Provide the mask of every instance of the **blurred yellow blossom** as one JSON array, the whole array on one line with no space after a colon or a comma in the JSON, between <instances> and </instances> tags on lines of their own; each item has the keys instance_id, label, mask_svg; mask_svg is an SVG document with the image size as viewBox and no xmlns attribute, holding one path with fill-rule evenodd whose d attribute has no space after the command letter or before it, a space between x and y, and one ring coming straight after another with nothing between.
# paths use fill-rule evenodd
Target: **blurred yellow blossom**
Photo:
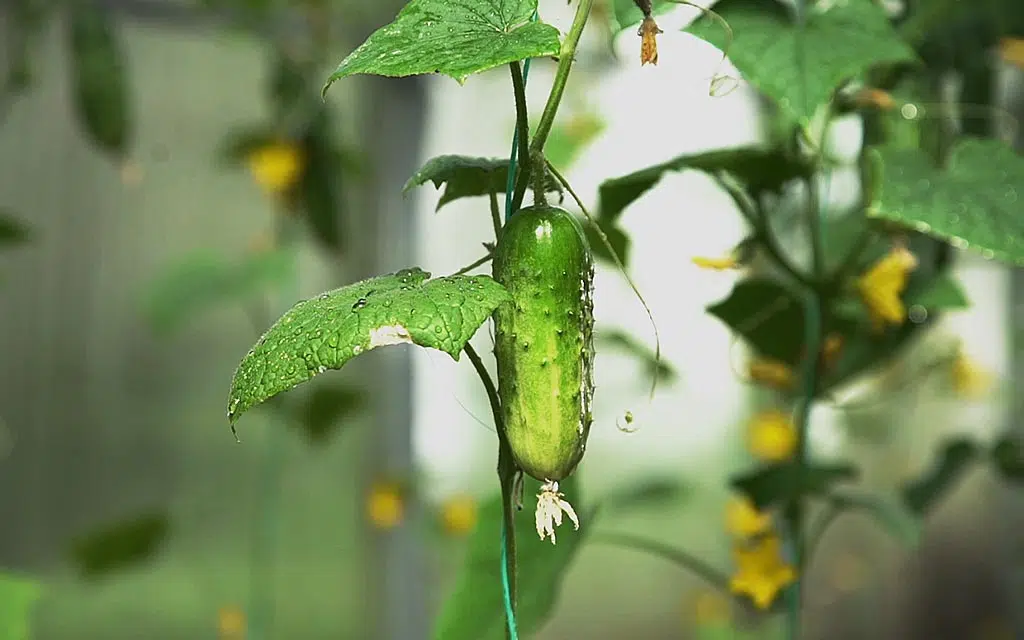
<instances>
[{"instance_id":1,"label":"blurred yellow blossom","mask_svg":"<svg viewBox=\"0 0 1024 640\"><path fill-rule=\"evenodd\" d=\"M905 321L907 314L906 308L901 298L908 279L909 273L917 267L918 262L915 256L904 246L896 246L858 279L856 286L877 329L883 329L886 323L900 325Z\"/></svg>"},{"instance_id":2,"label":"blurred yellow blossom","mask_svg":"<svg viewBox=\"0 0 1024 640\"><path fill-rule=\"evenodd\" d=\"M766 359L752 359L748 365L748 374L751 380L762 385L781 390L789 390L793 388L795 381L792 369L781 361Z\"/></svg>"},{"instance_id":3,"label":"blurred yellow blossom","mask_svg":"<svg viewBox=\"0 0 1024 640\"><path fill-rule=\"evenodd\" d=\"M396 483L390 482L382 482L375 484L371 489L367 501L367 515L370 521L376 528L384 530L392 529L401 523L404 513L404 503L400 489Z\"/></svg>"},{"instance_id":4,"label":"blurred yellow blossom","mask_svg":"<svg viewBox=\"0 0 1024 640\"><path fill-rule=\"evenodd\" d=\"M246 626L246 619L244 611L240 608L234 605L222 607L218 610L218 633L220 640L241 640L244 638Z\"/></svg>"},{"instance_id":5,"label":"blurred yellow blossom","mask_svg":"<svg viewBox=\"0 0 1024 640\"><path fill-rule=\"evenodd\" d=\"M303 158L300 150L296 145L283 142L277 142L256 149L247 157L250 172L256 182L268 192L272 194L280 194L286 192L299 180L303 167Z\"/></svg>"},{"instance_id":6,"label":"blurred yellow blossom","mask_svg":"<svg viewBox=\"0 0 1024 640\"><path fill-rule=\"evenodd\" d=\"M734 255L720 257L693 257L692 261L698 268L721 271L736 269L741 266L738 258Z\"/></svg>"},{"instance_id":7,"label":"blurred yellow blossom","mask_svg":"<svg viewBox=\"0 0 1024 640\"><path fill-rule=\"evenodd\" d=\"M477 505L473 497L465 495L459 495L450 498L443 503L441 511L442 523L445 529L449 534L462 536L470 533L477 524Z\"/></svg>"},{"instance_id":8,"label":"blurred yellow blossom","mask_svg":"<svg viewBox=\"0 0 1024 640\"><path fill-rule=\"evenodd\" d=\"M748 428L748 437L747 444L749 452L759 460L767 462L779 462L789 459L795 451L798 441L798 434L790 416L782 411L772 409L755 415Z\"/></svg>"},{"instance_id":9,"label":"blurred yellow blossom","mask_svg":"<svg viewBox=\"0 0 1024 640\"><path fill-rule=\"evenodd\" d=\"M1000 41L999 48L1000 56L1007 62L1024 70L1024 39L1018 38L1004 38Z\"/></svg>"},{"instance_id":10,"label":"blurred yellow blossom","mask_svg":"<svg viewBox=\"0 0 1024 640\"><path fill-rule=\"evenodd\" d=\"M982 397L991 387L992 381L992 375L977 365L964 351L961 346L951 365L950 371L954 392L963 397L974 398Z\"/></svg>"},{"instance_id":11,"label":"blurred yellow blossom","mask_svg":"<svg viewBox=\"0 0 1024 640\"><path fill-rule=\"evenodd\" d=\"M727 504L725 517L727 531L735 537L746 539L767 533L772 530L772 523L771 514L757 510L751 501L746 496L733 496Z\"/></svg>"},{"instance_id":12,"label":"blurred yellow blossom","mask_svg":"<svg viewBox=\"0 0 1024 640\"><path fill-rule=\"evenodd\" d=\"M895 101L891 94L883 90L869 87L860 90L855 95L854 99L857 104L863 106L869 106L884 110L891 110L895 105Z\"/></svg>"},{"instance_id":13,"label":"blurred yellow blossom","mask_svg":"<svg viewBox=\"0 0 1024 640\"><path fill-rule=\"evenodd\" d=\"M750 545L736 545L733 550L736 570L730 581L730 590L736 594L749 596L756 606L762 610L770 607L779 592L797 578L794 569L786 563L781 554L781 542L777 536L769 536L757 540Z\"/></svg>"}]
</instances>

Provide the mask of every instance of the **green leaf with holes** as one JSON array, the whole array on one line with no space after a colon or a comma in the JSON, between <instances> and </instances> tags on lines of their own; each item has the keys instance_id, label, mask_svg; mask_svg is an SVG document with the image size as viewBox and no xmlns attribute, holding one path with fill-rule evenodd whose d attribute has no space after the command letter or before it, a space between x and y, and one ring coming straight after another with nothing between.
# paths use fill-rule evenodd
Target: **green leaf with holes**
<instances>
[{"instance_id":1,"label":"green leaf with holes","mask_svg":"<svg viewBox=\"0 0 1024 640\"><path fill-rule=\"evenodd\" d=\"M0 576L0 640L28 640L32 639L31 628L31 621L33 611L42 594L42 585L37 581L10 573L2 572Z\"/></svg>"},{"instance_id":2,"label":"green leaf with holes","mask_svg":"<svg viewBox=\"0 0 1024 640\"><path fill-rule=\"evenodd\" d=\"M914 51L901 40L881 7L871 0L841 0L820 4L822 8L808 6L806 23L801 30L795 23L792 14L783 4L761 0L723 0L714 5L714 10L729 23L734 36L730 46L728 35L719 23L704 15L686 30L721 49L728 45L728 56L746 80L777 104L787 117L806 127L819 107L831 100L833 92L846 82L878 65L916 61Z\"/></svg>"},{"instance_id":3,"label":"green leaf with holes","mask_svg":"<svg viewBox=\"0 0 1024 640\"><path fill-rule=\"evenodd\" d=\"M976 460L981 452L973 441L965 438L955 438L947 441L930 469L920 477L905 483L901 491L902 499L907 508L914 513L923 516L950 490Z\"/></svg>"},{"instance_id":4,"label":"green leaf with holes","mask_svg":"<svg viewBox=\"0 0 1024 640\"><path fill-rule=\"evenodd\" d=\"M432 181L436 189L445 188L436 206L435 212L446 204L462 198L486 196L491 193L504 194L506 190L509 162L507 158L488 158L457 155L441 155L428 160L407 182L403 188L403 193ZM551 192L562 192L559 183L549 174L545 187Z\"/></svg>"},{"instance_id":5,"label":"green leaf with holes","mask_svg":"<svg viewBox=\"0 0 1024 640\"><path fill-rule=\"evenodd\" d=\"M165 513L148 513L124 521L109 525L75 540L71 550L72 559L83 577L91 579L144 562L153 556L161 547L166 540L170 529L169 519Z\"/></svg>"},{"instance_id":6,"label":"green leaf with holes","mask_svg":"<svg viewBox=\"0 0 1024 640\"><path fill-rule=\"evenodd\" d=\"M502 504L500 496L495 496L482 506L476 528L469 541L466 557L453 591L443 605L433 633L434 640L503 640L505 636L505 621L501 580L501 550ZM533 635L545 622L557 605L563 578L594 524L581 518L581 529L575 532L570 522L556 529L557 545L540 540L535 528L533 498L539 491L540 483L531 478L526 478L524 495L528 496L523 509L515 514L518 592L516 617L521 638ZM571 503L578 504L579 496L577 476L571 476L558 485Z\"/></svg>"},{"instance_id":7,"label":"green leaf with holes","mask_svg":"<svg viewBox=\"0 0 1024 640\"><path fill-rule=\"evenodd\" d=\"M808 496L824 496L838 483L855 480L858 473L855 466L847 464L800 464L794 460L762 467L756 470L733 477L730 482L732 486L749 497L754 504L760 509L779 504L783 502Z\"/></svg>"},{"instance_id":8,"label":"green leaf with holes","mask_svg":"<svg viewBox=\"0 0 1024 640\"><path fill-rule=\"evenodd\" d=\"M406 343L445 351L457 361L464 346L497 307L510 297L505 288L486 275L452 276L430 279L430 274L417 267L365 280L327 292L296 304L269 329L242 360L234 376L229 397L228 417L232 424L248 409L329 369L339 369L355 356L378 347Z\"/></svg>"},{"instance_id":9,"label":"green leaf with holes","mask_svg":"<svg viewBox=\"0 0 1024 640\"><path fill-rule=\"evenodd\" d=\"M907 226L960 247L975 249L985 256L1024 266L1024 164L1024 160L1006 145L994 140L964 138L953 147L946 169L937 168L924 152L908 149L880 148L873 150L874 199L868 211L868 215Z\"/></svg>"},{"instance_id":10,"label":"green leaf with holes","mask_svg":"<svg viewBox=\"0 0 1024 640\"><path fill-rule=\"evenodd\" d=\"M629 174L604 181L599 188L598 217L603 221L615 221L628 206L656 185L665 173L690 169L702 171L713 175L721 173L727 174L746 189L755 198L766 193L780 191L785 183L803 175L803 168L778 149L763 149L755 147L742 147L679 156L667 162L642 169Z\"/></svg>"},{"instance_id":11,"label":"green leaf with holes","mask_svg":"<svg viewBox=\"0 0 1024 640\"><path fill-rule=\"evenodd\" d=\"M355 74L371 74L392 77L437 73L448 75L461 84L470 75L516 61L530 58L557 55L560 50L559 32L555 27L531 19L537 8L537 0L410 0L392 23L376 31L361 45L341 62L323 89L324 94L335 80Z\"/></svg>"}]
</instances>

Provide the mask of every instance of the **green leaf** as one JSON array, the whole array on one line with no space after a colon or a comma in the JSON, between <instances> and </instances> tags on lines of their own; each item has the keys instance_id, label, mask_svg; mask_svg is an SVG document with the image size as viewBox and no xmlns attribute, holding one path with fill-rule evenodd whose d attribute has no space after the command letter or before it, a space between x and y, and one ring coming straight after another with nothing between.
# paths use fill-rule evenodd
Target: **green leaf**
<instances>
[{"instance_id":1,"label":"green leaf","mask_svg":"<svg viewBox=\"0 0 1024 640\"><path fill-rule=\"evenodd\" d=\"M848 492L844 491L838 491L830 494L829 499L833 506L842 511L862 511L870 515L880 524L897 540L909 547L915 547L919 542L922 534L920 521L901 504L899 500L881 496Z\"/></svg>"},{"instance_id":2,"label":"green leaf","mask_svg":"<svg viewBox=\"0 0 1024 640\"><path fill-rule=\"evenodd\" d=\"M502 640L506 637L502 589L500 548L502 515L501 497L496 496L485 504L480 512L479 524L470 538L466 559L454 590L443 605L433 635L434 640ZM536 533L532 503L528 501L522 510L515 515L518 575L517 623L520 637L530 637L542 627L557 603L563 577L592 527L592 522L582 521L580 531L573 531L571 523L556 530L558 544L542 541ZM571 503L577 501L579 494L575 475L560 483L560 489ZM527 477L524 495L535 496L541 484Z\"/></svg>"},{"instance_id":3,"label":"green leaf","mask_svg":"<svg viewBox=\"0 0 1024 640\"><path fill-rule=\"evenodd\" d=\"M946 273L938 276L917 294L906 298L906 303L912 305L920 305L931 311L969 308L970 303L959 283L950 274Z\"/></svg>"},{"instance_id":4,"label":"green leaf","mask_svg":"<svg viewBox=\"0 0 1024 640\"><path fill-rule=\"evenodd\" d=\"M437 73L448 75L462 84L469 75L523 59L557 55L560 50L559 32L555 27L531 19L537 8L537 0L411 0L401 11L394 22L376 31L341 63L323 88L324 94L334 81L355 74L371 74L392 77Z\"/></svg>"},{"instance_id":5,"label":"green leaf","mask_svg":"<svg viewBox=\"0 0 1024 640\"><path fill-rule=\"evenodd\" d=\"M185 259L170 269L153 283L145 301L145 312L156 331L169 332L176 330L199 313L219 305L246 300L266 290L270 285L282 282L291 274L294 258L292 251L276 250L251 253L233 265L215 254L198 253Z\"/></svg>"},{"instance_id":6,"label":"green leaf","mask_svg":"<svg viewBox=\"0 0 1024 640\"><path fill-rule=\"evenodd\" d=\"M678 503L693 494L693 486L675 479L656 479L646 481L617 490L604 497L598 507L602 510L608 509L617 512L654 507L663 507L668 504Z\"/></svg>"},{"instance_id":7,"label":"green leaf","mask_svg":"<svg viewBox=\"0 0 1024 640\"><path fill-rule=\"evenodd\" d=\"M219 147L217 155L224 163L230 166L244 164L254 152L279 141L281 137L271 127L264 125L249 125L229 131L223 138Z\"/></svg>"},{"instance_id":8,"label":"green leaf","mask_svg":"<svg viewBox=\"0 0 1024 640\"><path fill-rule=\"evenodd\" d=\"M131 137L131 119L124 53L121 48L110 12L97 6L93 0L73 0L69 5L68 28L69 45L72 80L72 96L77 118L92 142L103 150L117 157L125 156Z\"/></svg>"},{"instance_id":9,"label":"green leaf","mask_svg":"<svg viewBox=\"0 0 1024 640\"><path fill-rule=\"evenodd\" d=\"M307 222L314 236L329 251L341 251L343 247L341 224L342 189L346 176L342 154L335 141L335 135L329 109L322 105L300 140L305 165L298 187L298 195Z\"/></svg>"},{"instance_id":10,"label":"green leaf","mask_svg":"<svg viewBox=\"0 0 1024 640\"><path fill-rule=\"evenodd\" d=\"M14 216L3 210L0 210L0 247L22 244L28 241L31 235L28 227Z\"/></svg>"},{"instance_id":11,"label":"green leaf","mask_svg":"<svg viewBox=\"0 0 1024 640\"><path fill-rule=\"evenodd\" d=\"M0 640L30 640L32 636L31 631L31 621L33 609L40 598L43 590L42 586L39 582L4 572L0 574Z\"/></svg>"},{"instance_id":12,"label":"green leaf","mask_svg":"<svg viewBox=\"0 0 1024 640\"><path fill-rule=\"evenodd\" d=\"M977 445L967 438L956 438L947 441L944 445L941 453L932 469L919 478L904 484L901 492L903 500L909 510L920 516L926 515L929 510L961 477L978 456L979 452Z\"/></svg>"},{"instance_id":13,"label":"green leaf","mask_svg":"<svg viewBox=\"0 0 1024 640\"><path fill-rule=\"evenodd\" d=\"M626 232L612 222L595 218L596 223L604 233L609 243L623 265L628 265L631 247L631 241ZM614 264L612 256L601 240L593 223L584 219L581 223L595 259Z\"/></svg>"},{"instance_id":14,"label":"green leaf","mask_svg":"<svg viewBox=\"0 0 1024 640\"><path fill-rule=\"evenodd\" d=\"M1024 480L1024 449L1017 438L1006 436L999 439L991 449L991 457L996 469L1006 479L1018 482Z\"/></svg>"},{"instance_id":15,"label":"green leaf","mask_svg":"<svg viewBox=\"0 0 1024 640\"><path fill-rule=\"evenodd\" d=\"M90 579L143 562L153 556L164 543L168 535L170 527L168 517L160 512L141 516L105 527L78 539L72 545L71 556L81 575L86 578Z\"/></svg>"},{"instance_id":16,"label":"green leaf","mask_svg":"<svg viewBox=\"0 0 1024 640\"><path fill-rule=\"evenodd\" d=\"M883 10L871 0L846 0L828 3L827 9L809 7L806 23L800 30L783 4L761 0L722 0L713 7L732 27L734 38L727 53L734 65L753 86L777 104L785 115L803 126L808 126L817 109L831 100L833 94L843 83L860 75L877 65L916 61L916 57L912 49L900 39ZM718 23L705 16L697 20L686 30L721 49L726 46L728 36Z\"/></svg>"},{"instance_id":17,"label":"green leaf","mask_svg":"<svg viewBox=\"0 0 1024 640\"><path fill-rule=\"evenodd\" d=\"M230 393L228 416L232 424L248 409L329 369L339 369L353 357L380 346L408 343L444 351L457 360L464 346L497 307L510 297L504 288L488 276L451 276L428 280L431 274L416 268L365 280L327 292L297 304L280 318L259 340L241 362L234 376Z\"/></svg>"},{"instance_id":18,"label":"green leaf","mask_svg":"<svg viewBox=\"0 0 1024 640\"><path fill-rule=\"evenodd\" d=\"M657 362L654 351L623 331L614 330L598 333L597 339L606 345L623 351L640 360L645 364L648 377L657 374L660 380L670 383L676 379L677 371L664 361Z\"/></svg>"},{"instance_id":19,"label":"green leaf","mask_svg":"<svg viewBox=\"0 0 1024 640\"><path fill-rule=\"evenodd\" d=\"M624 209L657 184L664 173L689 169L702 171L712 174L724 172L746 187L749 193L755 198L767 192L779 192L787 182L804 174L803 168L779 150L750 147L742 147L733 149L718 150L696 154L686 154L669 161L640 170L627 175L607 180L599 186L598 217L603 220L615 221Z\"/></svg>"},{"instance_id":20,"label":"green leaf","mask_svg":"<svg viewBox=\"0 0 1024 640\"><path fill-rule=\"evenodd\" d=\"M1024 219L1020 214L1024 193L1024 160L1009 147L997 141L966 138L955 144L945 170L937 169L924 152L906 149L877 148L871 153L878 170L874 201L868 211L869 215L907 226L960 247L976 249L986 256L1024 266Z\"/></svg>"},{"instance_id":21,"label":"green leaf","mask_svg":"<svg viewBox=\"0 0 1024 640\"><path fill-rule=\"evenodd\" d=\"M759 356L794 366L799 362L803 347L804 331L804 313L801 301L795 298L794 294L773 280L762 278L748 278L736 284L730 294L725 300L707 307L707 312L722 321L732 330L744 338Z\"/></svg>"},{"instance_id":22,"label":"green leaf","mask_svg":"<svg viewBox=\"0 0 1024 640\"><path fill-rule=\"evenodd\" d=\"M610 19L612 35L616 35L623 30L639 25L643 19L643 14L633 0L611 0L612 12ZM677 5L667 0L652 0L652 15L656 16L665 13Z\"/></svg>"},{"instance_id":23,"label":"green leaf","mask_svg":"<svg viewBox=\"0 0 1024 640\"><path fill-rule=\"evenodd\" d=\"M789 461L781 463L774 464L731 478L731 485L748 496L758 509L763 509L793 499L810 496L821 496L827 494L835 483L854 480L858 474L856 467L848 464L817 465L811 464L804 466L795 461Z\"/></svg>"},{"instance_id":24,"label":"green leaf","mask_svg":"<svg viewBox=\"0 0 1024 640\"><path fill-rule=\"evenodd\" d=\"M359 390L337 386L323 386L312 390L305 399L299 410L300 426L310 445L325 445L331 436L341 425L341 419L363 408L365 404L365 394Z\"/></svg>"},{"instance_id":25,"label":"green leaf","mask_svg":"<svg viewBox=\"0 0 1024 640\"><path fill-rule=\"evenodd\" d=\"M462 198L486 196L492 193L505 194L509 162L507 158L486 158L455 155L441 155L428 160L407 182L403 188L403 193L431 181L437 189L446 187L434 211L440 210L443 205ZM561 192L560 184L549 175L546 187L551 192Z\"/></svg>"},{"instance_id":26,"label":"green leaf","mask_svg":"<svg viewBox=\"0 0 1024 640\"><path fill-rule=\"evenodd\" d=\"M594 114L581 114L564 123L557 123L552 127L544 149L544 155L550 163L564 173L578 156L604 129L604 122Z\"/></svg>"}]
</instances>

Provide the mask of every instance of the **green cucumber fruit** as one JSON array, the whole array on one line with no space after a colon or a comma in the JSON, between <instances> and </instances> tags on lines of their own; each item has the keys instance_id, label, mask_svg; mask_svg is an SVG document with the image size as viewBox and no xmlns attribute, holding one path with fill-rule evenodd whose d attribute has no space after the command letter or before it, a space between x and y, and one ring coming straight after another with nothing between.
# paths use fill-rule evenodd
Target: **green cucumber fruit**
<instances>
[{"instance_id":1,"label":"green cucumber fruit","mask_svg":"<svg viewBox=\"0 0 1024 640\"><path fill-rule=\"evenodd\" d=\"M507 439L516 463L524 472L543 482L557 482L571 474L583 456L592 421L593 373L593 286L594 266L592 253L580 222L563 208L537 204L517 211L503 228L493 258L493 277L511 293L511 299L499 306L494 315L498 388Z\"/></svg>"}]
</instances>

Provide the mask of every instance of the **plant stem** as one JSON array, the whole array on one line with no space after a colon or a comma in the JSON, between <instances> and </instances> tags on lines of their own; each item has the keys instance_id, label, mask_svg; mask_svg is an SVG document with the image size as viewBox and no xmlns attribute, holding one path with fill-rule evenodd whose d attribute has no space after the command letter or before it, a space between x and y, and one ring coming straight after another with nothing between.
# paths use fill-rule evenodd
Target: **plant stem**
<instances>
[{"instance_id":1,"label":"plant stem","mask_svg":"<svg viewBox=\"0 0 1024 640\"><path fill-rule=\"evenodd\" d=\"M658 556L673 563L694 574L714 587L726 593L730 593L729 578L698 558L684 551L653 541L641 537L623 533L596 533L591 536L592 541L645 552Z\"/></svg>"},{"instance_id":2,"label":"plant stem","mask_svg":"<svg viewBox=\"0 0 1024 640\"><path fill-rule=\"evenodd\" d=\"M558 66L552 88L533 139L530 145L531 153L541 153L547 138L550 133L559 105L561 101L572 65L574 61L577 46L587 21L594 0L578 0L578 4L574 19L569 31L561 46Z\"/></svg>"},{"instance_id":3,"label":"plant stem","mask_svg":"<svg viewBox=\"0 0 1024 640\"><path fill-rule=\"evenodd\" d=\"M492 259L492 254L487 255L478 259L472 263L460 269L451 275L461 275L465 274L482 265L486 263Z\"/></svg>"},{"instance_id":4,"label":"plant stem","mask_svg":"<svg viewBox=\"0 0 1024 640\"><path fill-rule=\"evenodd\" d=\"M515 189L512 199L512 213L520 208L525 195L531 172L531 159L529 151L529 123L524 74L519 61L514 61L509 64L514 92L516 109L516 135L518 143L518 161L519 167L518 174L515 178Z\"/></svg>"},{"instance_id":5,"label":"plant stem","mask_svg":"<svg viewBox=\"0 0 1024 640\"><path fill-rule=\"evenodd\" d=\"M495 242L499 240L502 224L500 206L498 200L497 193L492 190L489 195L493 230L495 235Z\"/></svg>"},{"instance_id":6,"label":"plant stem","mask_svg":"<svg viewBox=\"0 0 1024 640\"><path fill-rule=\"evenodd\" d=\"M515 526L514 520L515 506L514 490L516 470L506 438L498 392L482 360L473 347L467 342L464 351L472 364L486 391L499 440L498 472L503 502L503 551L507 580L506 605L509 623L506 627L506 638L515 638L515 622L514 615L516 607L517 580Z\"/></svg>"}]
</instances>

